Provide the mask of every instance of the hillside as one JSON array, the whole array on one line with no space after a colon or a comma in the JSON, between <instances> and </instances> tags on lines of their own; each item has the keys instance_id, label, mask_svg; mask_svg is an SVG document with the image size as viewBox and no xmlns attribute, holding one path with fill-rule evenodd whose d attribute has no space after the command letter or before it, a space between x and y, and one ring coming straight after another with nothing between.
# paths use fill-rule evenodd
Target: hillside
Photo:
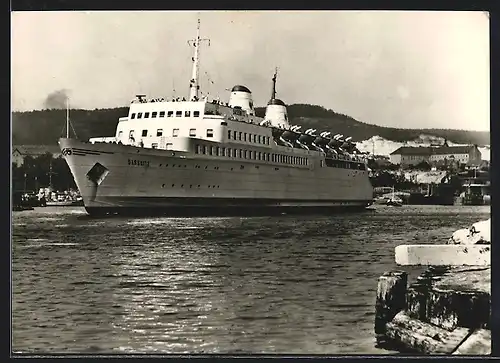
<instances>
[{"instance_id":1,"label":"hillside","mask_svg":"<svg viewBox=\"0 0 500 363\"><path fill-rule=\"evenodd\" d=\"M401 142L418 139L423 134L439 137L458 144L469 144L490 145L490 132L436 129L404 129L384 127L369 124L358 121L351 117L328 110L320 106L301 104L288 105L288 113L291 124L302 125L302 130L313 127L319 131L329 131L351 136L355 142L369 139L377 134L385 139L397 142ZM65 133L65 110L56 109L25 112L12 112L12 130L13 144L46 145L56 144L59 137ZM120 108L87 110L70 110L71 121L78 137L85 140L91 137L114 135L115 129L119 118L127 115L127 107ZM263 116L265 112L265 107L258 107L255 112L259 116Z\"/></svg>"},{"instance_id":2,"label":"hillside","mask_svg":"<svg viewBox=\"0 0 500 363\"><path fill-rule=\"evenodd\" d=\"M358 121L349 116L326 109L320 106L301 104L288 105L288 112L291 123L301 125L305 128L314 128L318 130L326 130L350 136L356 141L366 140L377 135L385 139L400 142L408 141L418 139L422 133L443 138L458 144L469 144L490 145L490 136L489 132L468 131L462 130L432 129L413 129L382 127ZM255 111L260 115L265 114L265 108L259 108Z\"/></svg>"}]
</instances>

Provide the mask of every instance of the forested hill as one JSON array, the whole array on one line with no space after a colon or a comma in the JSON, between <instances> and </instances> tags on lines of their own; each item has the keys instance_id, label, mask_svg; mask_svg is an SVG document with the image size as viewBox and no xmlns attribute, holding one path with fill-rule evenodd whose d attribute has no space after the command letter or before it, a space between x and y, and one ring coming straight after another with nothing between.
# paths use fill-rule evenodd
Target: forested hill
<instances>
[{"instance_id":1,"label":"forested hill","mask_svg":"<svg viewBox=\"0 0 500 363\"><path fill-rule=\"evenodd\" d=\"M329 131L351 136L354 141L366 140L373 136L378 135L386 139L400 142L414 140L421 134L426 134L442 137L452 142L460 144L467 144L490 145L490 133L486 132L440 129L402 129L377 126L358 121L349 116L337 113L319 106L303 104L288 105L288 113L291 124L302 125L302 130L313 128L319 131ZM66 110L53 109L27 112L13 112L12 117L12 133L14 145L24 144L33 145L52 145L57 143L58 138L65 134ZM85 140L91 137L106 136L114 136L118 118L128 115L128 107L120 107L122 108L86 110L70 110L70 116L72 125L78 138ZM257 115L263 117L265 112L265 107L259 107L255 109Z\"/></svg>"}]
</instances>

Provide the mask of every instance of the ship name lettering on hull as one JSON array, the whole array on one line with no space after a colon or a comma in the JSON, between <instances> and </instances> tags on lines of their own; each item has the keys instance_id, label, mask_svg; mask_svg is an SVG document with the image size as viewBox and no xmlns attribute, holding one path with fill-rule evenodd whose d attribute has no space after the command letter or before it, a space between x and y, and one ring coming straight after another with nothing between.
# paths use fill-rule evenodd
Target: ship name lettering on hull
<instances>
[{"instance_id":1,"label":"ship name lettering on hull","mask_svg":"<svg viewBox=\"0 0 500 363\"><path fill-rule=\"evenodd\" d=\"M128 165L141 166L149 166L149 161L144 161L133 159L128 159Z\"/></svg>"}]
</instances>

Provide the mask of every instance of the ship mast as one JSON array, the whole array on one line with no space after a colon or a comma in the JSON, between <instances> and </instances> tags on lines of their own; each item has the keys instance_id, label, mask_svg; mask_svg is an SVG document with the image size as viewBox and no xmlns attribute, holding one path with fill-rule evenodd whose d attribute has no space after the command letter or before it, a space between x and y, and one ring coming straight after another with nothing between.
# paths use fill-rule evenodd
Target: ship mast
<instances>
[{"instance_id":1,"label":"ship mast","mask_svg":"<svg viewBox=\"0 0 500 363\"><path fill-rule=\"evenodd\" d=\"M274 77L273 75L272 82L273 82L272 87L272 92L271 99L275 99L276 97L276 88L277 72L277 68L276 66Z\"/></svg>"},{"instance_id":2,"label":"ship mast","mask_svg":"<svg viewBox=\"0 0 500 363\"><path fill-rule=\"evenodd\" d=\"M66 97L66 138L70 138L70 134L69 127L70 127L69 122L69 99L70 98Z\"/></svg>"},{"instance_id":3,"label":"ship mast","mask_svg":"<svg viewBox=\"0 0 500 363\"><path fill-rule=\"evenodd\" d=\"M52 188L52 173L53 175L52 168L52 159L50 160L49 169L49 187Z\"/></svg>"},{"instance_id":4,"label":"ship mast","mask_svg":"<svg viewBox=\"0 0 500 363\"><path fill-rule=\"evenodd\" d=\"M200 20L198 17L197 30L197 35L195 40L188 41L188 44L193 46L195 48L193 60L192 76L190 82L190 89L189 100L191 101L199 99L199 48L201 41L208 41L210 46L210 39L200 39Z\"/></svg>"}]
</instances>

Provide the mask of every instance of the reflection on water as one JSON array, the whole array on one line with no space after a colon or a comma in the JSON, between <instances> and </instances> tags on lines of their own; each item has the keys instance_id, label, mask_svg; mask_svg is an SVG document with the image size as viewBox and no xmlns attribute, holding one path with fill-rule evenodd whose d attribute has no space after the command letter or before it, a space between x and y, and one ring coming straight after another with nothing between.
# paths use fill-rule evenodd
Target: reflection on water
<instances>
[{"instance_id":1,"label":"reflection on water","mask_svg":"<svg viewBox=\"0 0 500 363\"><path fill-rule=\"evenodd\" d=\"M397 268L394 263L394 246L405 243L442 243L457 229L487 217L490 211L488 207L460 207L406 206L402 208L377 207L374 212L328 216L292 216L244 218L127 218L91 219L81 208L44 208L13 214L13 347L15 351L84 352L243 353L373 354L388 352L374 347L373 322L377 278L386 271ZM422 268L410 268L411 277L420 272Z\"/></svg>"}]
</instances>

